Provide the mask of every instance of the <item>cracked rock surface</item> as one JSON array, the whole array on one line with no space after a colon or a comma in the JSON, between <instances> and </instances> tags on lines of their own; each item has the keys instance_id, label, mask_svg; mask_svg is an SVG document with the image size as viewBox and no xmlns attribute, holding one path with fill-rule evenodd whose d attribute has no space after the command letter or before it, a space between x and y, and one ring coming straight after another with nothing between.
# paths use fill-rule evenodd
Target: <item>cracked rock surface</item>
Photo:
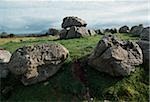
<instances>
[{"instance_id":1,"label":"cracked rock surface","mask_svg":"<svg viewBox=\"0 0 150 102\"><path fill-rule=\"evenodd\" d=\"M88 60L88 64L94 68L101 72L105 72L113 76L125 76L130 75L131 72L135 70L135 65L138 65L143 63L143 58L142 51L138 44L137 44L133 42L128 41L124 42L117 39L115 36L111 35L105 35L98 43L92 54L89 56Z\"/></svg>"},{"instance_id":2,"label":"cracked rock surface","mask_svg":"<svg viewBox=\"0 0 150 102\"><path fill-rule=\"evenodd\" d=\"M16 75L20 75L21 77L21 79L20 79L24 85L28 85L36 83L42 81L46 80L48 78L56 73L60 68L63 63L67 58L69 53L67 49L61 45L59 44L51 43L53 44L45 44L29 46L25 46L16 50L12 55L11 59L9 63L9 69L12 73Z\"/></svg>"}]
</instances>

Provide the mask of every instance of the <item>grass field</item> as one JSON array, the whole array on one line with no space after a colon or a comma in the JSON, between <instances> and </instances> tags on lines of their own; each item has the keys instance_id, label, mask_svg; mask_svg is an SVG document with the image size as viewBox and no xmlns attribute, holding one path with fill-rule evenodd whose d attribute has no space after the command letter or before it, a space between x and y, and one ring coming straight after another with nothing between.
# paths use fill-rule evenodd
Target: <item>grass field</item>
<instances>
[{"instance_id":1,"label":"grass field","mask_svg":"<svg viewBox=\"0 0 150 102\"><path fill-rule=\"evenodd\" d=\"M83 96L83 92L85 91L85 86L79 81L74 78L71 71L71 67L74 60L74 59L78 58L82 58L87 55L91 53L93 49L101 38L103 36L99 35L95 35L97 36L88 37L77 39L61 40L57 40L57 38L55 37L48 37L36 38L32 37L28 38L14 38L0 39L0 47L4 48L12 53L13 52L18 48L23 46L28 45L43 43L50 43L55 42L60 43L66 47L69 50L70 54L69 58L58 72L57 74L50 78L45 82L43 82L33 85L24 87L19 81L13 80L13 76L11 76L7 79L3 79L2 82L2 88L4 84L7 85L15 84L15 86L10 97L6 99L4 96L1 96L2 101L13 102L75 102L86 101ZM106 100L119 101L123 101L148 102L149 100L149 79L148 70L141 65L142 66L137 66L136 71L129 76L128 77L120 78L112 77L107 74L99 72L96 70L88 66L85 66L87 69L88 80L89 84L90 92L95 102L100 101L100 102ZM135 41L139 39L138 37L132 37L131 35L125 34L117 34L118 37L125 40L131 40ZM6 83L6 80L10 80L8 81Z\"/></svg>"}]
</instances>

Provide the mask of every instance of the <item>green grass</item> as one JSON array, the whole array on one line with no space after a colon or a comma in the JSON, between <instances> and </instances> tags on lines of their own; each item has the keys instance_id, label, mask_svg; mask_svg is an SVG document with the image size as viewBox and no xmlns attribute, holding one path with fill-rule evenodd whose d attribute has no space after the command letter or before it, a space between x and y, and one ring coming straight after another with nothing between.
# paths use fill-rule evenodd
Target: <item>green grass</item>
<instances>
[{"instance_id":1,"label":"green grass","mask_svg":"<svg viewBox=\"0 0 150 102\"><path fill-rule=\"evenodd\" d=\"M69 58L58 72L57 74L45 81L49 83L48 85L44 85L45 82L43 82L33 85L25 87L20 82L16 80L12 80L13 76L7 79L10 81L5 82L6 80L4 80L2 84L9 85L15 83L15 86L11 96L7 99L3 97L2 98L3 101L12 102L12 101L19 102L50 102L48 101L55 102L70 102L72 101L77 102L84 101L83 94L85 91L85 87L81 82L77 80L73 77L71 69L73 60L77 58L82 58L87 55L91 53L93 49L101 38L101 34L96 36L88 37L77 39L59 40L55 40L58 38L53 38L49 37L38 39L40 38L36 38L19 42L21 41L15 42L11 41L6 43L1 44L0 47L6 48L8 50L12 52L14 52L16 49L25 45L31 45L41 43L48 43L55 42L60 43L66 47L69 50L70 54ZM88 79L90 91L92 96L94 99L94 101L102 101L106 100L117 101L131 101L148 102L149 97L148 92L149 94L149 81L148 70L146 70L143 66L139 66L137 67L135 72L130 75L130 76L122 78L123 77L112 77L107 74L99 72L96 70L88 66L83 66L88 69L87 70ZM117 36L123 39L128 40L134 40L134 41L138 40L138 37L132 37L131 35L125 34L117 34Z\"/></svg>"}]
</instances>

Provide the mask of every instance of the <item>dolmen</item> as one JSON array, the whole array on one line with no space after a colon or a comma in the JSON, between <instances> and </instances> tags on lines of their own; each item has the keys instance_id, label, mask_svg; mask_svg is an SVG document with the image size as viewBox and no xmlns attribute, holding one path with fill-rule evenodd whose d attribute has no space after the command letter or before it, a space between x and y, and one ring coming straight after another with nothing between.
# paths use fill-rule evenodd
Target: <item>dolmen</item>
<instances>
[{"instance_id":1,"label":"dolmen","mask_svg":"<svg viewBox=\"0 0 150 102\"><path fill-rule=\"evenodd\" d=\"M96 34L94 30L89 30L86 28L87 24L85 21L80 18L72 16L68 16L70 17L65 17L63 20L62 24L62 28L63 28L60 32L60 39L67 39L74 38L78 38L86 36L90 36Z\"/></svg>"},{"instance_id":2,"label":"dolmen","mask_svg":"<svg viewBox=\"0 0 150 102\"><path fill-rule=\"evenodd\" d=\"M143 63L143 58L142 51L138 44L134 42L128 41L122 41L118 39L113 35L104 35L104 36L98 43L96 47L92 53L88 58L88 64L92 67L98 70L98 71L107 73L113 76L125 76L130 75L130 73L134 71L136 65L139 65Z\"/></svg>"}]
</instances>

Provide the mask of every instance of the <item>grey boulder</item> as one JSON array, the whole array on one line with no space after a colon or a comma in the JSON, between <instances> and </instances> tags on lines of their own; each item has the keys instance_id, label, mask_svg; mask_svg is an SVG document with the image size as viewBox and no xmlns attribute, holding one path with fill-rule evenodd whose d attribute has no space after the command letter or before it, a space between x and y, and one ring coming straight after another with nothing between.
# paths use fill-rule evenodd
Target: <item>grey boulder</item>
<instances>
[{"instance_id":1,"label":"grey boulder","mask_svg":"<svg viewBox=\"0 0 150 102\"><path fill-rule=\"evenodd\" d=\"M88 30L84 27L80 27L72 26L68 32L66 38L66 39L75 38L84 37L85 36L89 36Z\"/></svg>"},{"instance_id":2,"label":"grey boulder","mask_svg":"<svg viewBox=\"0 0 150 102\"><path fill-rule=\"evenodd\" d=\"M64 29L63 28L60 32L60 36L59 34L60 39L66 39L67 33L68 35L68 30Z\"/></svg>"},{"instance_id":3,"label":"grey boulder","mask_svg":"<svg viewBox=\"0 0 150 102\"><path fill-rule=\"evenodd\" d=\"M55 74L60 68L64 61L67 59L69 51L68 53L68 50L66 48L59 44L51 43L53 44L45 44L29 46L25 46L16 50L12 55L11 59L9 63L9 69L13 74L21 76L20 80L21 80L24 85L28 85L43 81L47 79L51 76Z\"/></svg>"},{"instance_id":4,"label":"grey boulder","mask_svg":"<svg viewBox=\"0 0 150 102\"><path fill-rule=\"evenodd\" d=\"M115 36L111 35L105 35L99 42L93 52L89 57L88 60L88 64L94 68L101 72L105 72L113 76L125 76L130 75L131 72L135 70L135 66L143 63L143 58L142 51L138 44L137 44L133 42L127 41L129 42L124 42L117 39Z\"/></svg>"},{"instance_id":5,"label":"grey boulder","mask_svg":"<svg viewBox=\"0 0 150 102\"><path fill-rule=\"evenodd\" d=\"M134 35L135 36L140 36L140 35L142 32L144 28L143 25L138 25L140 26L133 26L130 31L130 33Z\"/></svg>"},{"instance_id":6,"label":"grey boulder","mask_svg":"<svg viewBox=\"0 0 150 102\"><path fill-rule=\"evenodd\" d=\"M128 33L129 31L129 27L125 25L126 26L122 26L119 30L119 33Z\"/></svg>"},{"instance_id":7,"label":"grey boulder","mask_svg":"<svg viewBox=\"0 0 150 102\"><path fill-rule=\"evenodd\" d=\"M149 41L150 29L150 27L145 27L147 28L144 28L140 35L141 40L144 40Z\"/></svg>"},{"instance_id":8,"label":"grey boulder","mask_svg":"<svg viewBox=\"0 0 150 102\"><path fill-rule=\"evenodd\" d=\"M80 18L72 16L68 16L70 17L66 17L63 19L62 28L66 29L66 28L74 26L81 27L86 27L87 23L85 21Z\"/></svg>"},{"instance_id":9,"label":"grey boulder","mask_svg":"<svg viewBox=\"0 0 150 102\"><path fill-rule=\"evenodd\" d=\"M150 47L150 42L149 41L139 40L138 43L142 50L144 59L144 63L149 64L149 56L150 50L149 45Z\"/></svg>"}]
</instances>

